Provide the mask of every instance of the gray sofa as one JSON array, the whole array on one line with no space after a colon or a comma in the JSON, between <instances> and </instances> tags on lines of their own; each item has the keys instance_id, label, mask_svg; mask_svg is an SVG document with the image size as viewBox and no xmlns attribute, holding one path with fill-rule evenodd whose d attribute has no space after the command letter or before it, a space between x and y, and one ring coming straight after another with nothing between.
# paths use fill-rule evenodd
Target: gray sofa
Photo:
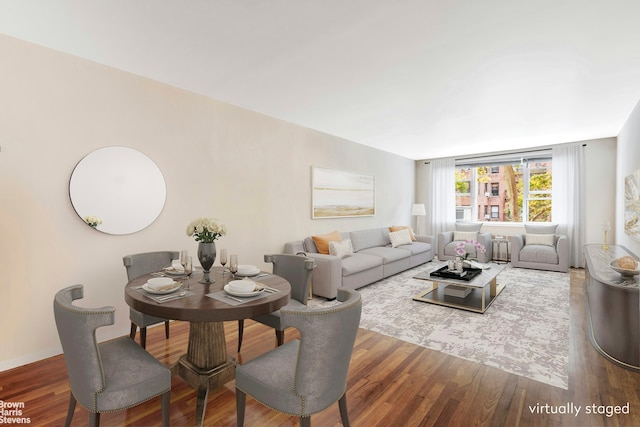
<instances>
[{"instance_id":1,"label":"gray sofa","mask_svg":"<svg viewBox=\"0 0 640 427\"><path fill-rule=\"evenodd\" d=\"M330 299L336 298L338 288L343 287L351 289L356 289L424 263L433 260L432 236L415 236L416 240L410 243L392 247L389 228L373 229L339 233L342 239L351 241L353 253L343 258L338 256L319 253L315 243L311 236L302 240L289 242L285 244L284 252L290 254L302 252L316 261L317 266L314 271L312 279L312 294Z\"/></svg>"}]
</instances>

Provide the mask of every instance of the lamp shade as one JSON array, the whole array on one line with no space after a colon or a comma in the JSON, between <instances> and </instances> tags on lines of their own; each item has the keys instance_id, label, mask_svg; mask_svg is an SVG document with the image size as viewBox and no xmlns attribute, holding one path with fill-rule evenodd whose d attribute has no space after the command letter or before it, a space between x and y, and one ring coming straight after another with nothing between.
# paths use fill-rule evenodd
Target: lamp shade
<instances>
[{"instance_id":1,"label":"lamp shade","mask_svg":"<svg viewBox=\"0 0 640 427\"><path fill-rule=\"evenodd\" d=\"M426 215L425 205L423 204L413 204L412 209L412 215L416 216L417 215Z\"/></svg>"}]
</instances>

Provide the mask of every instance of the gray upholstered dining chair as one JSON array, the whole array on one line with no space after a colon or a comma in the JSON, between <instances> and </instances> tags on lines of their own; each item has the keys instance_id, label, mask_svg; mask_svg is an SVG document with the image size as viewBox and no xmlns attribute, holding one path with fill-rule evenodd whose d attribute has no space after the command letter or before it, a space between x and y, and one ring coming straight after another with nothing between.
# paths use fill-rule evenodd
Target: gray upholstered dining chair
<instances>
[{"instance_id":1,"label":"gray upholstered dining chair","mask_svg":"<svg viewBox=\"0 0 640 427\"><path fill-rule=\"evenodd\" d=\"M126 409L162 395L162 412L163 426L169 426L169 414L171 383L171 374L169 369L158 361L145 350L127 337L123 337L97 344L95 332L98 327L114 324L115 308L107 306L96 308L85 308L74 305L72 301L83 298L83 285L74 285L61 290L54 296L54 314L68 372L71 390L69 406L65 426L70 425L77 402L89 410L89 426L99 426L100 413Z\"/></svg>"},{"instance_id":2,"label":"gray upholstered dining chair","mask_svg":"<svg viewBox=\"0 0 640 427\"><path fill-rule=\"evenodd\" d=\"M162 269L171 265L173 259L179 259L179 251L159 251L157 252L152 252L129 255L123 257L123 262L126 269L127 275L129 281L142 275L162 270ZM169 336L169 320L145 314L130 307L130 317L131 323L130 338L134 340L138 326L140 329L140 343L143 348L146 348L146 328L157 323L165 322L165 335L168 340Z\"/></svg>"},{"instance_id":3,"label":"gray upholstered dining chair","mask_svg":"<svg viewBox=\"0 0 640 427\"><path fill-rule=\"evenodd\" d=\"M289 303L284 308L297 308L307 306L309 289L313 270L316 266L315 262L310 258L302 255L280 254L273 255L264 255L264 261L273 264L273 274L277 275L284 278L290 283L291 289L291 297ZM282 325L280 311L258 316L251 319L263 324L274 328L278 347L284 343L284 328ZM238 352L240 352L242 343L244 328L244 320L238 320Z\"/></svg>"},{"instance_id":4,"label":"gray upholstered dining chair","mask_svg":"<svg viewBox=\"0 0 640 427\"><path fill-rule=\"evenodd\" d=\"M299 417L301 426L311 426L310 415L323 411L338 400L342 425L349 427L346 396L347 376L351 357L360 321L362 302L359 292L339 287L337 298L340 304L320 309L306 308L290 309L284 308L280 309L283 325L297 328L301 336L300 340L293 340L266 353L236 368L236 386L237 426L241 427L244 423L246 396L248 394L266 406L281 412Z\"/></svg>"}]
</instances>

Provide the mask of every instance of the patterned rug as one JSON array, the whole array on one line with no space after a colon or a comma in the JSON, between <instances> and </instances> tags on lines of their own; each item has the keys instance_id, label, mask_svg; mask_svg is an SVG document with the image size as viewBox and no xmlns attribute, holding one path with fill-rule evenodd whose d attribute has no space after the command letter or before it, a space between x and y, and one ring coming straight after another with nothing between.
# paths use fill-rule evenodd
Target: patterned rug
<instances>
[{"instance_id":1,"label":"patterned rug","mask_svg":"<svg viewBox=\"0 0 640 427\"><path fill-rule=\"evenodd\" d=\"M429 267L420 266L359 289L363 299L363 309L360 327L454 356L490 366L518 375L568 390L569 304L570 279L568 273L539 271L507 267L498 277L498 283L507 286L484 314L465 311L412 300L412 297L429 288L430 282L412 278ZM318 306L332 304L322 298L315 298L309 305Z\"/></svg>"}]
</instances>

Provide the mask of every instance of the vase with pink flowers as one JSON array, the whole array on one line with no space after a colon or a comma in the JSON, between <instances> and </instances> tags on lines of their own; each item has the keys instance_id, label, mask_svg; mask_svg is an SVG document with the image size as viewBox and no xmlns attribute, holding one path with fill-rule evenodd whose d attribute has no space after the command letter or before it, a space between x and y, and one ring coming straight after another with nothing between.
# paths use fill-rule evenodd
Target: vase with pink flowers
<instances>
[{"instance_id":1,"label":"vase with pink flowers","mask_svg":"<svg viewBox=\"0 0 640 427\"><path fill-rule=\"evenodd\" d=\"M475 240L464 240L457 243L455 253L456 251L456 258L459 259L461 264L465 266L465 261L470 261L474 258L471 258L473 249L475 249L475 254L481 253L485 253L486 249L484 245ZM468 263L466 266L469 266Z\"/></svg>"}]
</instances>

